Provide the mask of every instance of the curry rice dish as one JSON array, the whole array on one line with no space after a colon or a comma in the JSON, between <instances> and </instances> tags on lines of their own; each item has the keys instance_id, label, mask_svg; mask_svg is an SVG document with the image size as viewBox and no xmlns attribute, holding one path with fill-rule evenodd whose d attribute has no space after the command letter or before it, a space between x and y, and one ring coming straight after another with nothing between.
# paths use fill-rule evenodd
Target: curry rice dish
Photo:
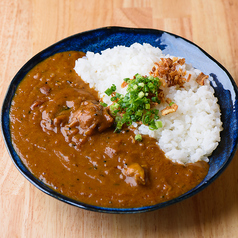
<instances>
[{"instance_id":1,"label":"curry rice dish","mask_svg":"<svg viewBox=\"0 0 238 238\"><path fill-rule=\"evenodd\" d=\"M81 52L63 52L52 56L37 65L27 74L18 87L12 102L10 113L10 125L12 142L16 151L28 169L38 178L54 190L76 200L89 204L107 207L129 208L155 204L172 199L181 195L194 187L201 182L208 172L209 166L205 159L200 159L193 163L175 162L165 156L164 152L158 145L158 140L142 132L141 126L150 127L151 131L162 130L164 122L162 118L178 112L180 106L175 100L168 97L166 93L166 81L159 74L158 68L169 62L167 60L157 61L155 68L151 68L151 75L147 77L138 75L122 82L123 89L132 87L133 78L140 77L140 80L158 82L160 95L153 90L146 95L151 101L145 103L145 109L142 113L143 121L149 113L150 121L145 125L136 120L124 123L122 119L126 113L124 109L119 113L108 104L115 105L120 103L119 98L115 98L120 87L116 87L116 92L110 85L107 91L107 97L115 101L102 101L100 94L80 77L73 68L76 60L86 56ZM159 105L164 106L157 116L153 108ZM178 63L185 64L184 60L174 59L171 66ZM184 88L184 79L180 79L178 87ZM202 85L207 76L201 75Z\"/></svg>"}]
</instances>

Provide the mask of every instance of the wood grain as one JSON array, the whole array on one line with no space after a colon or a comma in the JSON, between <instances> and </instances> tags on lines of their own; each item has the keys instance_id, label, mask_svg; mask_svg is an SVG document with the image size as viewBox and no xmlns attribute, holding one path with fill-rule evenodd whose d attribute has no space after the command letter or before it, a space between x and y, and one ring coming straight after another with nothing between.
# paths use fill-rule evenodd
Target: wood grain
<instances>
[{"instance_id":1,"label":"wood grain","mask_svg":"<svg viewBox=\"0 0 238 238\"><path fill-rule=\"evenodd\" d=\"M200 46L225 66L237 83L238 77L238 30L238 0L183 0L179 1L149 0L84 0L0 0L0 97L1 103L11 80L23 64L39 51L61 39L79 32L105 26L145 27L165 30L182 36L194 42ZM82 210L62 203L44 194L28 182L17 170L11 161L6 149L2 137L0 143L0 237L6 238L19 237L29 238L46 237L87 237L125 237L200 237L238 237L238 157L237 153L231 163L222 175L208 187L200 193L182 202L160 210L144 214L118 215L103 214Z\"/></svg>"}]
</instances>

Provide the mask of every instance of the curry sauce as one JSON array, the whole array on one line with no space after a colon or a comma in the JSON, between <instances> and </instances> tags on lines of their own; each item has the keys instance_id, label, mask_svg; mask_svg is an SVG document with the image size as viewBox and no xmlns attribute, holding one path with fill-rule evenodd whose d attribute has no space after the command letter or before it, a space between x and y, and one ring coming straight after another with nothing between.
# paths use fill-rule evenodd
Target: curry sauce
<instances>
[{"instance_id":1,"label":"curry sauce","mask_svg":"<svg viewBox=\"0 0 238 238\"><path fill-rule=\"evenodd\" d=\"M135 141L133 129L125 128L115 134L114 119L107 110L100 103L97 92L89 87L73 70L75 60L85 55L81 52L71 52L59 53L50 57L37 65L27 74L18 87L12 102L10 114L10 125L12 142L16 151L28 169L38 178L54 190L66 196L85 203L99 206L125 208L152 205L172 199L185 193L200 183L208 173L209 165L205 162L200 162L185 165L174 163L165 157L164 153L158 146L155 139L143 135L143 141Z\"/></svg>"}]
</instances>

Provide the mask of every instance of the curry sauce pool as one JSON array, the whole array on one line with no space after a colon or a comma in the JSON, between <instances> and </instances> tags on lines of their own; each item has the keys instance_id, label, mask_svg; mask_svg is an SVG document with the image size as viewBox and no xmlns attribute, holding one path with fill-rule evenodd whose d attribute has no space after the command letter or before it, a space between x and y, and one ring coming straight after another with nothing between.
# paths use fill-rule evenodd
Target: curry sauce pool
<instances>
[{"instance_id":1,"label":"curry sauce pool","mask_svg":"<svg viewBox=\"0 0 238 238\"><path fill-rule=\"evenodd\" d=\"M145 135L142 142L135 141L133 131L125 129L118 133L114 133L113 120L106 110L99 103L98 93L83 82L73 69L75 60L85 54L78 52L63 52L46 59L31 70L17 88L15 96L12 102L10 117L11 136L14 147L20 157L29 170L39 179L58 192L76 200L89 204L107 207L129 208L155 204L172 199L188 191L201 182L208 172L209 164L203 161L185 165L175 163L167 159L156 143L156 140Z\"/></svg>"}]
</instances>

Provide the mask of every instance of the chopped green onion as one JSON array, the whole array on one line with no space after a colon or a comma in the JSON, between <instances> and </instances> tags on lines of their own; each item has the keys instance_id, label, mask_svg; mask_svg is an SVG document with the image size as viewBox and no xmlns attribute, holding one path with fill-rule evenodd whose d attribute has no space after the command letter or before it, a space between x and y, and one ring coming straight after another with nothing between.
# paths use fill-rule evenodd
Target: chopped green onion
<instances>
[{"instance_id":1,"label":"chopped green onion","mask_svg":"<svg viewBox=\"0 0 238 238\"><path fill-rule=\"evenodd\" d=\"M145 104L145 109L150 109L150 104Z\"/></svg>"},{"instance_id":2,"label":"chopped green onion","mask_svg":"<svg viewBox=\"0 0 238 238\"><path fill-rule=\"evenodd\" d=\"M130 126L134 122L141 122L146 125L152 130L158 129L162 126L162 122L158 121L159 117L157 109L153 109L154 103L160 103L158 96L159 88L161 85L159 78L151 76L141 76L140 74L136 74L133 79L125 78L124 81L128 83L127 92L125 95L120 94L116 92L116 87L114 84L104 92L108 95L111 96L114 91L116 93L111 97L111 101L114 102L110 107L110 112L117 118L115 119L116 125L116 130L120 130L124 124Z\"/></svg>"},{"instance_id":3,"label":"chopped green onion","mask_svg":"<svg viewBox=\"0 0 238 238\"><path fill-rule=\"evenodd\" d=\"M141 98L145 95L144 92L141 91L138 95L139 98Z\"/></svg>"},{"instance_id":4,"label":"chopped green onion","mask_svg":"<svg viewBox=\"0 0 238 238\"><path fill-rule=\"evenodd\" d=\"M108 105L106 103L102 102L99 103L104 107L107 107Z\"/></svg>"},{"instance_id":5,"label":"chopped green onion","mask_svg":"<svg viewBox=\"0 0 238 238\"><path fill-rule=\"evenodd\" d=\"M117 97L113 97L112 96L111 101L116 101Z\"/></svg>"},{"instance_id":6,"label":"chopped green onion","mask_svg":"<svg viewBox=\"0 0 238 238\"><path fill-rule=\"evenodd\" d=\"M116 86L113 84L110 89L109 87L105 92L109 97L113 92L117 91L116 90Z\"/></svg>"},{"instance_id":7,"label":"chopped green onion","mask_svg":"<svg viewBox=\"0 0 238 238\"><path fill-rule=\"evenodd\" d=\"M137 89L138 86L137 85L133 85L133 88L134 90Z\"/></svg>"},{"instance_id":8,"label":"chopped green onion","mask_svg":"<svg viewBox=\"0 0 238 238\"><path fill-rule=\"evenodd\" d=\"M155 124L157 128L162 128L162 122L160 121L156 121Z\"/></svg>"},{"instance_id":9,"label":"chopped green onion","mask_svg":"<svg viewBox=\"0 0 238 238\"><path fill-rule=\"evenodd\" d=\"M136 134L138 135L135 135L135 140L140 141L142 140L142 136L140 134Z\"/></svg>"},{"instance_id":10,"label":"chopped green onion","mask_svg":"<svg viewBox=\"0 0 238 238\"><path fill-rule=\"evenodd\" d=\"M151 98L152 102L157 102L157 97L153 97Z\"/></svg>"}]
</instances>

